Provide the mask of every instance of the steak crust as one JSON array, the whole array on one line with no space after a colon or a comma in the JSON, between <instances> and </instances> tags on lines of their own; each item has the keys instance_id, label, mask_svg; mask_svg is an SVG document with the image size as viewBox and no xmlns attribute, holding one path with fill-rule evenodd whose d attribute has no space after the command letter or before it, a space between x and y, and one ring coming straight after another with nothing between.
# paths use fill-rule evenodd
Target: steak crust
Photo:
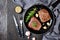
<instances>
[{"instance_id":1,"label":"steak crust","mask_svg":"<svg viewBox=\"0 0 60 40\"><path fill-rule=\"evenodd\" d=\"M42 22L45 22L51 19L51 18L48 11L46 9L42 9L38 11L39 17Z\"/></svg>"}]
</instances>

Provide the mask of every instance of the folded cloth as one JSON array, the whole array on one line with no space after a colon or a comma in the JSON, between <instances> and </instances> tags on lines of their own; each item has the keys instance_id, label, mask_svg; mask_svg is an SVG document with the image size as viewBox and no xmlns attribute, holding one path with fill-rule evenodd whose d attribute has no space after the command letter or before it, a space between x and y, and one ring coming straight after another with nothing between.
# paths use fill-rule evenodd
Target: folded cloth
<instances>
[{"instance_id":1,"label":"folded cloth","mask_svg":"<svg viewBox=\"0 0 60 40\"><path fill-rule=\"evenodd\" d=\"M25 9L27 9L31 6L35 4L42 4L47 5L52 1L50 0L42 0L44 1L40 0L13 0L14 3L19 5L23 7Z\"/></svg>"},{"instance_id":2,"label":"folded cloth","mask_svg":"<svg viewBox=\"0 0 60 40\"><path fill-rule=\"evenodd\" d=\"M56 17L56 24L54 26L52 33L49 32L43 36L43 39L42 40L60 40L60 11L57 11L60 10L60 4L55 8L54 14L55 14ZM57 9L59 9L57 10Z\"/></svg>"}]
</instances>

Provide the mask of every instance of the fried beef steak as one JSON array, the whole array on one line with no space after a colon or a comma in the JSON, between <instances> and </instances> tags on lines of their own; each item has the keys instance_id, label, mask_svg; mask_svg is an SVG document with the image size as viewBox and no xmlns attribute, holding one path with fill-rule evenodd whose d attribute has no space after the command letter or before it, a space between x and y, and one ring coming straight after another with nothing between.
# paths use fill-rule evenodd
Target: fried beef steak
<instances>
[{"instance_id":1,"label":"fried beef steak","mask_svg":"<svg viewBox=\"0 0 60 40\"><path fill-rule=\"evenodd\" d=\"M38 11L39 17L41 21L41 22L45 22L51 19L51 18L48 11L46 9L42 9Z\"/></svg>"},{"instance_id":2,"label":"fried beef steak","mask_svg":"<svg viewBox=\"0 0 60 40\"><path fill-rule=\"evenodd\" d=\"M41 26L41 23L38 21L39 20L34 17L33 16L28 24L28 27L34 30L40 30Z\"/></svg>"}]
</instances>

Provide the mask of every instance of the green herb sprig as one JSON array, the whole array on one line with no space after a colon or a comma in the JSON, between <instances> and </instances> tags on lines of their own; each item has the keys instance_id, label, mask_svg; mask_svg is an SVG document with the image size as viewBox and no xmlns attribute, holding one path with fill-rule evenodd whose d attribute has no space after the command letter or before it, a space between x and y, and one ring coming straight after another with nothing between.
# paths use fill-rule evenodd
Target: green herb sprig
<instances>
[{"instance_id":1,"label":"green herb sprig","mask_svg":"<svg viewBox=\"0 0 60 40\"><path fill-rule=\"evenodd\" d=\"M37 8L33 8L33 9L34 10L29 12L25 22L29 22L27 21L34 15L36 10L37 10Z\"/></svg>"}]
</instances>

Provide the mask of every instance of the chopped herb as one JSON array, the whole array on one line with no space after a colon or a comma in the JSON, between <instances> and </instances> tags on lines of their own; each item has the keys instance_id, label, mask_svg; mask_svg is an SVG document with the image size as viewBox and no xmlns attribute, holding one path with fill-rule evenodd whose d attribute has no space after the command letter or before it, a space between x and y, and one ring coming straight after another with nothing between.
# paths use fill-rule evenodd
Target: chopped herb
<instances>
[{"instance_id":1,"label":"chopped herb","mask_svg":"<svg viewBox=\"0 0 60 40\"><path fill-rule=\"evenodd\" d=\"M37 26L37 23L36 22L32 22L32 26L35 27Z\"/></svg>"}]
</instances>

